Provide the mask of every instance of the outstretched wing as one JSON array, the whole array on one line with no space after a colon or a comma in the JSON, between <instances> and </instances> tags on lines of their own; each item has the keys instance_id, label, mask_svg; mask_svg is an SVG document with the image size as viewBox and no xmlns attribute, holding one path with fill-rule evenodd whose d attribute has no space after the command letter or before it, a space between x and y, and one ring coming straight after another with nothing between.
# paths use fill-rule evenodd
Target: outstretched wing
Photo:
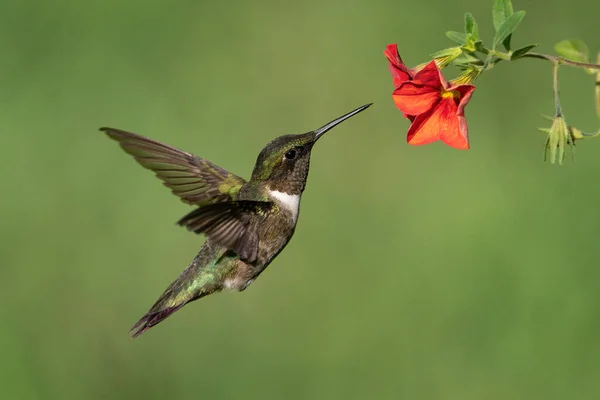
<instances>
[{"instance_id":1,"label":"outstretched wing","mask_svg":"<svg viewBox=\"0 0 600 400\"><path fill-rule=\"evenodd\" d=\"M273 203L267 202L242 200L238 201L212 204L195 210L186 215L177 223L181 226L185 226L188 230L198 233L204 233L214 242L238 253L241 259L248 262L253 262L257 259L258 247L258 236L256 230L256 224L251 223L253 218L260 218L266 215L271 211Z\"/></svg>"},{"instance_id":2,"label":"outstretched wing","mask_svg":"<svg viewBox=\"0 0 600 400\"><path fill-rule=\"evenodd\" d=\"M99 129L105 133L111 138L119 142L120 146L129 154L133 156L139 164L155 173L173 193L180 197L183 202L199 206L233 200L234 196L247 181L227 171L208 161L176 148L136 134L112 128L103 127Z\"/></svg>"}]
</instances>

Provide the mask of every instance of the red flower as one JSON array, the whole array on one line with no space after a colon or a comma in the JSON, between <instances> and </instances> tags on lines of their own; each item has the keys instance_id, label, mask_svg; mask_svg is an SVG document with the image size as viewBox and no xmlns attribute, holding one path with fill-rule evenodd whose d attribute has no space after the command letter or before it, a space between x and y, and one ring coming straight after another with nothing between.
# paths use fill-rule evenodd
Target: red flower
<instances>
[{"instance_id":1,"label":"red flower","mask_svg":"<svg viewBox=\"0 0 600 400\"><path fill-rule=\"evenodd\" d=\"M448 84L435 62L433 60L422 69L415 73L411 80L405 80L399 84L393 94L393 98L397 107L407 116L415 116L407 135L407 143L414 145L421 145L431 143L440 140L452 147L459 149L469 149L468 130L464 113L464 109L472 96L475 86L467 84L460 85ZM396 81L394 72L391 73Z\"/></svg>"},{"instance_id":2,"label":"red flower","mask_svg":"<svg viewBox=\"0 0 600 400\"><path fill-rule=\"evenodd\" d=\"M404 82L412 79L414 75L414 71L406 66L403 62L398 52L396 44L386 46L384 53L387 58L389 62L389 67L393 80L394 87L397 88L400 84Z\"/></svg>"},{"instance_id":3,"label":"red flower","mask_svg":"<svg viewBox=\"0 0 600 400\"><path fill-rule=\"evenodd\" d=\"M404 82L412 80L415 74L415 71L404 64L399 54L396 44L390 44L385 48L384 54L387 58L389 63L389 69L391 73L393 80L394 87L397 88ZM404 113L404 117L408 119L412 122L416 116Z\"/></svg>"}]
</instances>

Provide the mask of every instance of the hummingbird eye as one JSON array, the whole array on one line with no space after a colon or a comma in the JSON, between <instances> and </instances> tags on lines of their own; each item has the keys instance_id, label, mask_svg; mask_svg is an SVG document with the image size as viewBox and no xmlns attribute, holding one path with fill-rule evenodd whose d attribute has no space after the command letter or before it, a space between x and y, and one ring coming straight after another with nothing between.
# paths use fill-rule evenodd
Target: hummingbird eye
<instances>
[{"instance_id":1,"label":"hummingbird eye","mask_svg":"<svg viewBox=\"0 0 600 400\"><path fill-rule=\"evenodd\" d=\"M294 149L290 149L292 150L288 150L284 155L286 159L291 160L295 158L297 154L297 151Z\"/></svg>"}]
</instances>

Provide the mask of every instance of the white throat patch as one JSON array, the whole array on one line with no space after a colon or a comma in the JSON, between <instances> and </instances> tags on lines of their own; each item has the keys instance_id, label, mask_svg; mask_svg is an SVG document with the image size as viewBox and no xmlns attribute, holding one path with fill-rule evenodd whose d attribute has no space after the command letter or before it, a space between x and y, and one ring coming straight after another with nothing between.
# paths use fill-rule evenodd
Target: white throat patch
<instances>
[{"instance_id":1,"label":"white throat patch","mask_svg":"<svg viewBox=\"0 0 600 400\"><path fill-rule=\"evenodd\" d=\"M292 195L274 190L270 190L269 195L285 208L291 212L295 222L297 220L299 211L300 199L301 196L296 194Z\"/></svg>"}]
</instances>

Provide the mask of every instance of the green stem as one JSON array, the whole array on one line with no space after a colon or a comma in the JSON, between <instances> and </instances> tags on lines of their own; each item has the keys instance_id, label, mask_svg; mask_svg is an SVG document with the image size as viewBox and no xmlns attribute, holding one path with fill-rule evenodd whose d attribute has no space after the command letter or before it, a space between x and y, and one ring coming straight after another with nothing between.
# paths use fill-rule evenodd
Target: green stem
<instances>
[{"instance_id":1,"label":"green stem","mask_svg":"<svg viewBox=\"0 0 600 400\"><path fill-rule=\"evenodd\" d=\"M575 140L582 139L588 137L586 138L591 138L595 137L600 136L600 129L595 132L591 133L586 133L574 127L569 127L569 130L574 141Z\"/></svg>"},{"instance_id":2,"label":"green stem","mask_svg":"<svg viewBox=\"0 0 600 400\"><path fill-rule=\"evenodd\" d=\"M560 103L559 93L558 74L559 62L554 60L553 65L553 90L555 105L556 113L556 117L562 117L562 109Z\"/></svg>"},{"instance_id":3,"label":"green stem","mask_svg":"<svg viewBox=\"0 0 600 400\"><path fill-rule=\"evenodd\" d=\"M509 54L494 50L491 50L489 53L493 56L500 58L498 59L506 60L510 60L511 58Z\"/></svg>"},{"instance_id":4,"label":"green stem","mask_svg":"<svg viewBox=\"0 0 600 400\"><path fill-rule=\"evenodd\" d=\"M600 130L599 130L594 133L589 133L581 132L582 135L586 137L595 137L599 135L600 135Z\"/></svg>"},{"instance_id":5,"label":"green stem","mask_svg":"<svg viewBox=\"0 0 600 400\"><path fill-rule=\"evenodd\" d=\"M519 58L527 58L525 57L531 58L544 59L553 62L553 63L558 62L558 63L577 67L581 67L593 69L600 69L600 64L596 64L579 62L575 61L559 56L555 56L539 53L529 52Z\"/></svg>"},{"instance_id":6,"label":"green stem","mask_svg":"<svg viewBox=\"0 0 600 400\"><path fill-rule=\"evenodd\" d=\"M599 69L596 73L595 86L595 106L598 118L600 118L600 71ZM597 57L597 63L600 63L600 52L598 52Z\"/></svg>"}]
</instances>

